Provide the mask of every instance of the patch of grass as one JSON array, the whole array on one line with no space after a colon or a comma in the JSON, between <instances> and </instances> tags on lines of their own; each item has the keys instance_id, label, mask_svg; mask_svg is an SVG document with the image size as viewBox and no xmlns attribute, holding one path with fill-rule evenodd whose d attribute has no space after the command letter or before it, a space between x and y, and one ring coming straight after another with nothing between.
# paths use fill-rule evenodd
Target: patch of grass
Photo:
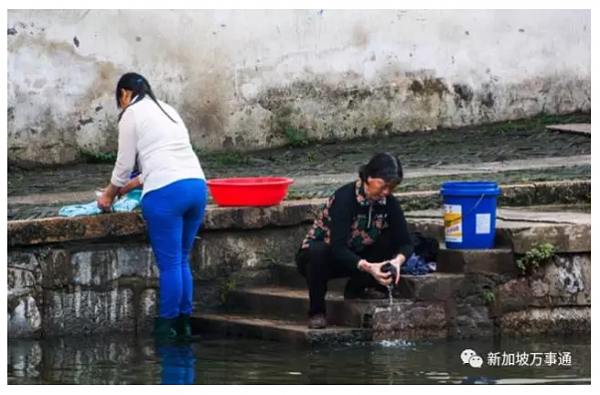
<instances>
[{"instance_id":1,"label":"patch of grass","mask_svg":"<svg viewBox=\"0 0 600 395\"><path fill-rule=\"evenodd\" d=\"M293 126L293 122L294 108L288 105L281 105L271 111L270 127L272 133L280 135L286 138L290 147L295 148L300 148L308 146L310 142L306 131L297 128Z\"/></svg>"},{"instance_id":2,"label":"patch of grass","mask_svg":"<svg viewBox=\"0 0 600 395\"><path fill-rule=\"evenodd\" d=\"M554 124L581 123L591 123L591 114L578 113L566 115L554 115L543 113L533 117L519 120L503 122L485 125L483 127L484 130L489 131L505 132L519 130L541 132L546 130L546 126Z\"/></svg>"},{"instance_id":3,"label":"patch of grass","mask_svg":"<svg viewBox=\"0 0 600 395\"><path fill-rule=\"evenodd\" d=\"M96 164L115 164L117 157L117 151L109 152L94 152L86 150L81 150L81 154L85 163Z\"/></svg>"},{"instance_id":4,"label":"patch of grass","mask_svg":"<svg viewBox=\"0 0 600 395\"><path fill-rule=\"evenodd\" d=\"M289 146L295 148L299 148L308 146L309 144L308 134L304 131L295 129L288 127L285 131L285 137L287 138Z\"/></svg>"},{"instance_id":5,"label":"patch of grass","mask_svg":"<svg viewBox=\"0 0 600 395\"><path fill-rule=\"evenodd\" d=\"M227 295L237 287L237 282L234 278L229 280L223 280L221 283L220 294L222 303L225 304L227 299Z\"/></svg>"},{"instance_id":6,"label":"patch of grass","mask_svg":"<svg viewBox=\"0 0 600 395\"><path fill-rule=\"evenodd\" d=\"M495 295L493 291L487 290L482 293L482 297L485 304L490 304L494 302L495 300Z\"/></svg>"},{"instance_id":7,"label":"patch of grass","mask_svg":"<svg viewBox=\"0 0 600 395\"><path fill-rule=\"evenodd\" d=\"M591 165L583 165L581 166L558 167L556 168L521 170L509 171L494 173L481 173L461 174L449 176L438 176L411 178L404 180L398 188L398 192L404 192L424 190L438 190L445 181L453 181L487 180L496 182L503 185L525 183L554 181L591 179Z\"/></svg>"},{"instance_id":8,"label":"patch of grass","mask_svg":"<svg viewBox=\"0 0 600 395\"><path fill-rule=\"evenodd\" d=\"M439 196L432 196L427 198L421 197L402 197L400 201L402 206L403 211L407 212L411 211L415 211L433 209L439 208L441 204L441 200Z\"/></svg>"},{"instance_id":9,"label":"patch of grass","mask_svg":"<svg viewBox=\"0 0 600 395\"><path fill-rule=\"evenodd\" d=\"M405 179L395 193L423 191L438 191L443 183L447 181L474 180L487 180L494 181L501 185L518 184L536 182L570 180L585 180L591 178L591 169L590 165L548 169L513 171L497 173L478 173L450 176L442 176L424 177ZM326 198L345 183L339 182L325 183L314 183L309 186L303 185L292 185L285 200L295 200L315 198ZM401 203L404 211L424 210L439 207L441 201L438 194L427 198L406 196L402 198ZM579 202L580 196L569 204L588 202ZM514 201L509 199L511 195L506 195L514 206Z\"/></svg>"},{"instance_id":10,"label":"patch of grass","mask_svg":"<svg viewBox=\"0 0 600 395\"><path fill-rule=\"evenodd\" d=\"M373 122L373 127L375 131L380 132L384 130L391 130L393 123L389 117L381 116L383 117L375 117L372 122Z\"/></svg>"},{"instance_id":11,"label":"patch of grass","mask_svg":"<svg viewBox=\"0 0 600 395\"><path fill-rule=\"evenodd\" d=\"M531 273L554 257L556 253L556 249L555 246L549 243L544 243L536 246L532 248L521 258L516 261L517 266L520 270L523 275Z\"/></svg>"},{"instance_id":12,"label":"patch of grass","mask_svg":"<svg viewBox=\"0 0 600 395\"><path fill-rule=\"evenodd\" d=\"M212 163L225 166L230 165L247 165L250 161L250 156L247 154L239 152L210 152L200 148L194 148L195 153L203 163Z\"/></svg>"}]
</instances>

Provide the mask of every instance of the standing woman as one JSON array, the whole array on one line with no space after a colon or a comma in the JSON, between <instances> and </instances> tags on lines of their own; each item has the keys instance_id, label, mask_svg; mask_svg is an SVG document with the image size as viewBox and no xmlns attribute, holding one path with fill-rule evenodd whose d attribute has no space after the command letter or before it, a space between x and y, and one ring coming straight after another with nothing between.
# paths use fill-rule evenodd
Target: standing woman
<instances>
[{"instance_id":1,"label":"standing woman","mask_svg":"<svg viewBox=\"0 0 600 395\"><path fill-rule=\"evenodd\" d=\"M119 132L118 155L109 185L98 201L99 208L109 212L115 197L137 188L143 188L141 205L143 217L147 225L151 245L155 255L160 274L160 301L159 316L156 320L155 334L162 338L191 337L190 316L193 306L193 283L188 257L202 220L207 202L207 190L204 173L198 159L191 146L188 130L176 110L164 102L157 100L147 80L137 73L127 73L120 78L116 90L117 105L121 112L118 119ZM129 176L137 164L141 174L130 180Z\"/></svg>"}]
</instances>

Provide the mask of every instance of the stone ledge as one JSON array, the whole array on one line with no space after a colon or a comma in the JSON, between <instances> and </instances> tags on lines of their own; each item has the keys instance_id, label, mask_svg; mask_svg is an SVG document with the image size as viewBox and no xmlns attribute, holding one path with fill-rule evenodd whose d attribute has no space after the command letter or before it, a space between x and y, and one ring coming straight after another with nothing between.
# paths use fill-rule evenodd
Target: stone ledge
<instances>
[{"instance_id":1,"label":"stone ledge","mask_svg":"<svg viewBox=\"0 0 600 395\"><path fill-rule=\"evenodd\" d=\"M472 272L491 273L501 274L515 272L516 268L513 256L513 252L509 249L475 250L454 250L448 249L442 246L439 251L437 261L437 268L438 272L453 273L468 273Z\"/></svg>"},{"instance_id":2,"label":"stone ledge","mask_svg":"<svg viewBox=\"0 0 600 395\"><path fill-rule=\"evenodd\" d=\"M591 251L591 213L527 211L503 208L499 208L497 214L495 248L509 248L516 254L524 254L532 248L541 243L550 243L554 245L558 253L579 253ZM414 229L439 240L444 240L444 229L441 209L410 212L406 214L408 220Z\"/></svg>"},{"instance_id":3,"label":"stone ledge","mask_svg":"<svg viewBox=\"0 0 600 395\"><path fill-rule=\"evenodd\" d=\"M192 315L192 326L195 333L216 333L224 335L240 336L270 340L284 341L299 344L327 344L357 342L371 340L371 331L362 328L340 327L329 327L325 329L315 330L308 329L305 321L292 321L277 319L258 318L253 316L234 314L197 313Z\"/></svg>"},{"instance_id":4,"label":"stone ledge","mask_svg":"<svg viewBox=\"0 0 600 395\"><path fill-rule=\"evenodd\" d=\"M532 275L514 278L500 285L497 290L497 298L494 304L495 316L525 310L529 308L576 307L591 307L591 258L590 254L573 255L557 256L547 263L538 268Z\"/></svg>"},{"instance_id":5,"label":"stone ledge","mask_svg":"<svg viewBox=\"0 0 600 395\"><path fill-rule=\"evenodd\" d=\"M269 207L250 207L230 208L211 206L207 208L203 226L207 230L242 229L257 229L271 226L282 227L298 225L304 223L310 223L315 219L319 212L321 206L325 201L325 199L313 199L309 200L284 201L280 205Z\"/></svg>"},{"instance_id":6,"label":"stone ledge","mask_svg":"<svg viewBox=\"0 0 600 395\"><path fill-rule=\"evenodd\" d=\"M514 312L503 315L500 321L500 329L503 334L518 335L551 334L572 334L576 333L583 334L587 334L591 333L591 307L557 307L553 308L530 308L524 311Z\"/></svg>"},{"instance_id":7,"label":"stone ledge","mask_svg":"<svg viewBox=\"0 0 600 395\"><path fill-rule=\"evenodd\" d=\"M146 231L145 223L140 213L115 213L86 217L64 218L60 217L27 221L8 221L7 226L9 247L69 242L82 240L103 239L128 236L138 236L145 237ZM207 208L203 226L203 230L242 230L259 229L267 227L286 227L304 224L310 224L316 217L324 199L314 200L286 201L277 206L260 208L256 207L225 208L213 206Z\"/></svg>"},{"instance_id":8,"label":"stone ledge","mask_svg":"<svg viewBox=\"0 0 600 395\"><path fill-rule=\"evenodd\" d=\"M143 235L145 231L145 224L140 214L136 213L117 213L87 217L67 218L52 218L29 221L11 221L7 222L8 240L8 246L19 246L45 244L91 239Z\"/></svg>"},{"instance_id":9,"label":"stone ledge","mask_svg":"<svg viewBox=\"0 0 600 395\"><path fill-rule=\"evenodd\" d=\"M514 223L506 227L499 227L497 233L496 240L501 243L510 246L515 254L525 254L532 248L541 243L549 243L555 246L558 252L572 253L591 252L591 215L589 224L570 224L566 223L554 224L518 223Z\"/></svg>"},{"instance_id":10,"label":"stone ledge","mask_svg":"<svg viewBox=\"0 0 600 395\"><path fill-rule=\"evenodd\" d=\"M463 274L445 273L434 272L426 275L401 275L398 287L394 288L393 295L401 299L412 299L416 301L445 301L455 296L455 294L463 285L467 278Z\"/></svg>"},{"instance_id":11,"label":"stone ledge","mask_svg":"<svg viewBox=\"0 0 600 395\"><path fill-rule=\"evenodd\" d=\"M138 211L131 213L116 213L86 217L66 218L61 217L22 221L8 221L7 226L9 247L56 243L129 236L145 237L146 229L142 216ZM285 227L312 223L326 199L312 199L310 200L286 201L277 206L260 208L256 207L225 208L210 205L207 209L202 230L258 229L268 227ZM514 201L516 196L532 194L537 195L543 190L559 197L561 193L569 195L569 199L580 199L583 195L588 196L592 183L588 181L580 182L557 182L521 185L502 186L503 195L512 196L509 200ZM439 195L437 190L396 194L402 201L421 197L429 199Z\"/></svg>"},{"instance_id":12,"label":"stone ledge","mask_svg":"<svg viewBox=\"0 0 600 395\"><path fill-rule=\"evenodd\" d=\"M373 332L378 335L408 340L416 338L429 337L445 337L447 330L447 322L445 310L443 302L416 302L398 301L391 306L383 307L375 307L372 318L373 322Z\"/></svg>"}]
</instances>

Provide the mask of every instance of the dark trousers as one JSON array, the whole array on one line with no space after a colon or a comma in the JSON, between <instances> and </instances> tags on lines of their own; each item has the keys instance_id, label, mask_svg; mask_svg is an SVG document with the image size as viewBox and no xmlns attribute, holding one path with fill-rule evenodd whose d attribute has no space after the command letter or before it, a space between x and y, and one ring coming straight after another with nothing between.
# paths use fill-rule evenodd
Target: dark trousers
<instances>
[{"instance_id":1,"label":"dark trousers","mask_svg":"<svg viewBox=\"0 0 600 395\"><path fill-rule=\"evenodd\" d=\"M295 258L299 273L305 277L309 291L310 306L309 311L309 317L319 314L326 314L325 296L327 291L327 282L332 279L349 277L345 292L345 296L358 293L368 287L383 288L369 273L360 271L355 267L351 267L334 259L330 245L324 242L313 242L309 249L300 250ZM389 232L384 230L375 243L357 254L362 258L372 263L378 263L394 258Z\"/></svg>"}]
</instances>

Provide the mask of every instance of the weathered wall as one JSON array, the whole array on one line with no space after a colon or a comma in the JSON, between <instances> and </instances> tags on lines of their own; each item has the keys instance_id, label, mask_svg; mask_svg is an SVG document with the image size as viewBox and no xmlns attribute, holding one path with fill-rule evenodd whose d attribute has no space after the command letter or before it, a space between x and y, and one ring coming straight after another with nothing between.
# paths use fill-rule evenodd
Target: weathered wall
<instances>
[{"instance_id":1,"label":"weathered wall","mask_svg":"<svg viewBox=\"0 0 600 395\"><path fill-rule=\"evenodd\" d=\"M401 305L402 315L392 310L378 310L373 313L372 322L375 331L398 336L443 333L459 336L491 333L495 323L503 331L533 333L557 330L588 331L591 305L591 218L578 216L569 219L559 212L549 213L553 222L544 222L542 212L537 220L530 211L512 217L504 211L498 224L496 241L497 251L442 251L438 257L439 276L404 276L406 286L398 287L396 296L410 302ZM9 337L30 337L117 331L127 332L148 330L155 315L158 275L153 256L145 238L146 229L140 213L134 212L71 218L58 218L8 222L7 293ZM197 311L215 311L222 306L222 296L232 289L266 284L305 285L292 262L299 244L318 212L323 199L306 201L285 201L281 205L263 208L253 207L234 208L208 207L202 230L190 255ZM527 277L515 277L514 251L518 256L543 241L553 244L559 255ZM416 230L443 241L443 223L438 217L414 217L407 212L408 220ZM492 292L496 303L485 307L483 294ZM403 317L415 317L417 324L407 326ZM390 314L398 319L389 320Z\"/></svg>"},{"instance_id":2,"label":"weathered wall","mask_svg":"<svg viewBox=\"0 0 600 395\"><path fill-rule=\"evenodd\" d=\"M158 282L158 271L151 248L145 243L126 241L117 244L64 244L19 248L8 253L8 332L10 337L34 337L92 333L148 331L152 325L156 310ZM195 287L194 301L199 311L209 311L220 307L222 296L228 288L270 283L270 266L276 261L292 263L300 241L307 231L306 225L286 228L257 230L250 232L206 232L196 241L190 261Z\"/></svg>"},{"instance_id":3,"label":"weathered wall","mask_svg":"<svg viewBox=\"0 0 600 395\"><path fill-rule=\"evenodd\" d=\"M590 109L591 75L590 56L590 11L582 10L422 10L338 10L244 10L194 11L11 10L8 14L8 142L10 163L64 163L78 159L81 150L104 151L116 149L114 88L121 73L135 69L148 77L160 97L176 106L188 124L195 146L212 149L228 148L247 149L284 144L290 138L302 138L304 132L312 139L345 138L383 133L456 126L530 116L540 112L561 113Z\"/></svg>"}]
</instances>

